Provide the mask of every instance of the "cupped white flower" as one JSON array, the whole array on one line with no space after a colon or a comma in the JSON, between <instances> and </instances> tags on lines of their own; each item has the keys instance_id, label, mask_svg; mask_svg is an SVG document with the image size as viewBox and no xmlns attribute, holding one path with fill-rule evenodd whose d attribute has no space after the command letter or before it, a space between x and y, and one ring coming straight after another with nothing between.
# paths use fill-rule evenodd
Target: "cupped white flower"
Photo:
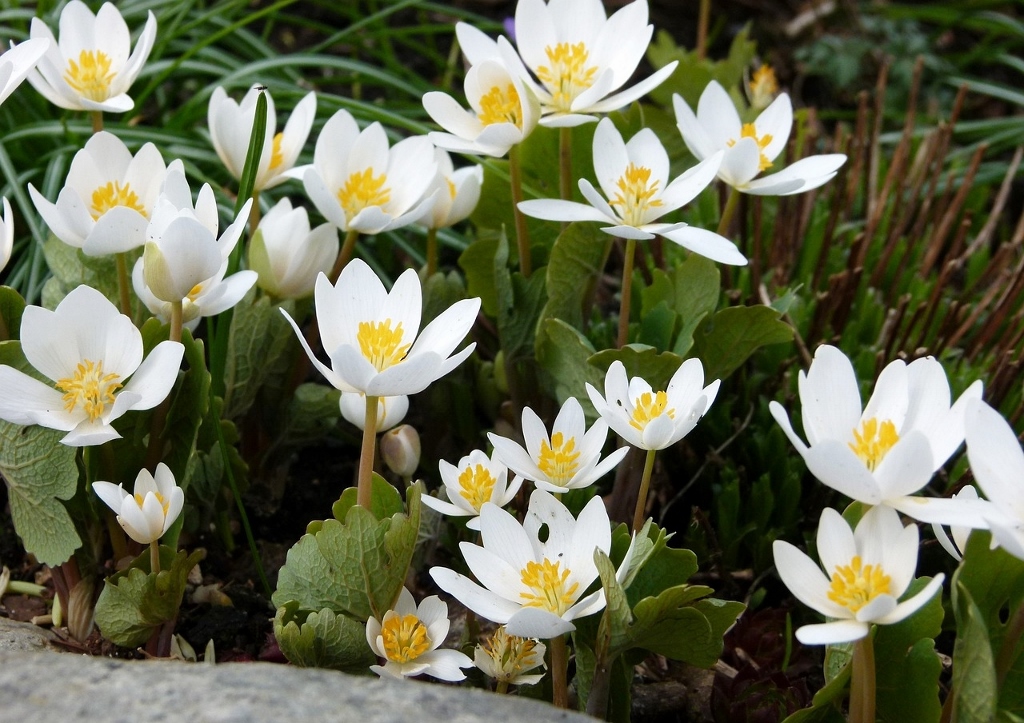
<instances>
[{"instance_id":1,"label":"cupped white flower","mask_svg":"<svg viewBox=\"0 0 1024 723\"><path fill-rule=\"evenodd\" d=\"M409 407L409 398L405 395L378 397L377 408L376 428L377 434L386 431L399 424L404 419ZM364 393L342 392L339 401L340 410L343 417L350 423L356 426L362 431L365 427L366 403Z\"/></svg>"},{"instance_id":2,"label":"cupped white flower","mask_svg":"<svg viewBox=\"0 0 1024 723\"><path fill-rule=\"evenodd\" d=\"M390 293L365 261L354 259L345 268L334 286L323 273L317 278L314 297L322 344L330 357L331 367L317 359L294 320L282 309L315 367L341 392L360 392L367 395L388 397L416 394L459 365L475 349L475 342L453 354L472 326L480 307L480 298L460 300L443 312L420 331L422 295L419 277L413 269L406 270L396 281Z\"/></svg>"},{"instance_id":3,"label":"cupped white flower","mask_svg":"<svg viewBox=\"0 0 1024 723\"><path fill-rule=\"evenodd\" d=\"M536 96L526 88L517 74L509 69L498 54L473 65L467 73L464 84L465 95L471 111L466 110L450 95L437 91L428 92L422 97L423 106L432 119L447 132L430 132L429 139L438 147L455 152L496 157L504 157L511 147L520 143L534 130L540 117L540 109ZM506 56L515 54L502 38L499 42Z\"/></svg>"},{"instance_id":4,"label":"cupped white flower","mask_svg":"<svg viewBox=\"0 0 1024 723\"><path fill-rule=\"evenodd\" d=\"M481 450L473 450L470 454L460 459L457 465L453 465L444 460L439 460L439 470L448 501L424 495L421 499L423 503L442 514L458 517L471 517L467 522L468 529L479 530L482 507L488 502L502 508L509 503L518 492L524 480L517 475L509 484L507 468L495 452L490 458Z\"/></svg>"},{"instance_id":5,"label":"cupped white flower","mask_svg":"<svg viewBox=\"0 0 1024 723\"><path fill-rule=\"evenodd\" d=\"M482 546L463 541L460 546L467 565L481 585L447 568L432 567L430 575L440 587L483 618L506 625L508 634L547 639L575 630L574 619L596 613L605 607L603 590L584 595L598 576L593 552L598 549L607 554L611 544L610 522L602 498L594 496L575 520L566 507L551 494L539 489L533 492L524 524L492 503L484 504L480 515ZM633 551L632 543L617 574L624 579ZM541 528L546 528L546 539L540 540Z\"/></svg>"},{"instance_id":6,"label":"cupped white flower","mask_svg":"<svg viewBox=\"0 0 1024 723\"><path fill-rule=\"evenodd\" d=\"M163 341L144 359L142 336L129 318L119 313L115 306L96 289L83 285L70 292L53 311L35 306L27 306L22 317L21 346L27 361L53 384L47 384L9 366L0 365L0 418L19 425L33 424L68 432L61 441L70 446L98 445L121 436L110 424L128 411L153 408L167 397L176 379L184 348L179 342Z\"/></svg>"},{"instance_id":7,"label":"cupped white flower","mask_svg":"<svg viewBox=\"0 0 1024 723\"><path fill-rule=\"evenodd\" d=\"M706 413L717 396L721 380L715 380L705 387L703 367L699 359L688 359L680 366L671 379L665 391L654 391L648 382L639 377L627 378L625 366L619 361L614 361L606 372L604 397L589 383L585 386L594 407L611 428L632 446L647 450L659 450L675 444L693 429L698 421Z\"/></svg>"},{"instance_id":8,"label":"cupped white flower","mask_svg":"<svg viewBox=\"0 0 1024 723\"><path fill-rule=\"evenodd\" d=\"M294 166L299 154L307 140L316 114L316 97L314 92L308 93L296 106L282 131L278 133L275 105L270 93L260 86L253 85L240 103L229 97L223 87L217 87L212 94L208 108L208 125L212 142L219 158L234 178L240 179L244 167L255 118L257 100L261 92L266 93L267 107L266 130L253 190L259 191L279 185L290 177L288 173Z\"/></svg>"},{"instance_id":9,"label":"cupped white flower","mask_svg":"<svg viewBox=\"0 0 1024 723\"><path fill-rule=\"evenodd\" d=\"M447 636L450 625L447 605L436 596L426 597L417 607L413 595L403 587L394 608L385 613L380 621L371 616L367 621L366 634L369 646L377 656L385 660L384 665L369 666L377 675L398 678L418 676L423 673L444 681L462 681L466 676L460 669L473 667L472 661L464 654L456 650L438 649Z\"/></svg>"},{"instance_id":10,"label":"cupped white flower","mask_svg":"<svg viewBox=\"0 0 1024 723\"><path fill-rule=\"evenodd\" d=\"M871 624L891 624L901 621L918 610L941 589L944 576L940 574L928 582L922 590L902 603L898 601L913 580L917 564L919 537L917 525L902 526L897 511L880 505L867 511L854 531L837 511L827 507L822 513L817 534L817 548L821 561L820 567L808 556L789 543L777 540L772 547L779 576L798 600L833 620L822 624L805 625L796 631L796 637L804 644L834 644L858 640L869 634Z\"/></svg>"},{"instance_id":11,"label":"cupped white flower","mask_svg":"<svg viewBox=\"0 0 1024 723\"><path fill-rule=\"evenodd\" d=\"M249 267L259 275L258 285L270 295L284 299L302 299L312 294L317 276L330 271L338 255L340 246L336 226L327 222L311 230L307 210L302 205L293 209L290 201L283 197L261 220L248 248Z\"/></svg>"},{"instance_id":12,"label":"cupped white flower","mask_svg":"<svg viewBox=\"0 0 1024 723\"><path fill-rule=\"evenodd\" d=\"M14 228L11 205L5 196L2 198L3 216L0 220L0 272L6 266L10 259L13 251L14 237Z\"/></svg>"},{"instance_id":13,"label":"cupped white flower","mask_svg":"<svg viewBox=\"0 0 1024 723\"><path fill-rule=\"evenodd\" d=\"M1015 432L1000 413L979 399L968 402L966 413L966 432L967 452L972 472L986 497L994 503L987 520L994 542L1016 557L1024 561L1024 455Z\"/></svg>"},{"instance_id":14,"label":"cupped white flower","mask_svg":"<svg viewBox=\"0 0 1024 723\"><path fill-rule=\"evenodd\" d=\"M127 251L145 245L147 226L168 171L161 154L152 143L145 143L134 156L122 141L109 132L102 131L91 136L82 150L77 152L72 162L64 185L58 195L56 203L51 203L29 183L29 191L36 208L54 235L66 244L82 249L87 256L99 256ZM183 166L180 161L173 161L170 167L183 174Z\"/></svg>"},{"instance_id":15,"label":"cupped white flower","mask_svg":"<svg viewBox=\"0 0 1024 723\"><path fill-rule=\"evenodd\" d=\"M213 276L194 285L182 300L182 316L183 326L194 332L203 318L217 315L237 305L257 281L256 271L248 270L239 271L225 278L228 264L225 259L217 272ZM173 303L157 298L147 285L144 274L144 259L139 259L134 267L132 276L133 286L137 295L150 312L164 323L170 323Z\"/></svg>"},{"instance_id":16,"label":"cupped white flower","mask_svg":"<svg viewBox=\"0 0 1024 723\"><path fill-rule=\"evenodd\" d=\"M11 48L0 55L0 103L2 103L19 87L50 47L51 40L40 37L27 40Z\"/></svg>"},{"instance_id":17,"label":"cupped white flower","mask_svg":"<svg viewBox=\"0 0 1024 723\"><path fill-rule=\"evenodd\" d=\"M542 420L530 407L524 407L522 415L522 429L526 448L512 440L489 432L488 437L495 449L496 455L517 475L534 482L538 488L556 493L588 487L617 466L628 452L628 447L623 446L601 460L600 456L607 437L608 425L605 420L599 419L587 431L585 416L581 405L575 397L569 397L562 406L553 424L550 436Z\"/></svg>"},{"instance_id":18,"label":"cupped white flower","mask_svg":"<svg viewBox=\"0 0 1024 723\"><path fill-rule=\"evenodd\" d=\"M791 164L781 171L759 179L761 173L772 167L787 144L792 126L792 106L788 94L782 93L751 123L743 124L730 96L717 81L712 81L704 90L699 101L696 115L678 94L672 96L679 129L688 148L700 160L706 159L721 151L725 153L717 177L740 192L757 195L789 195L817 188L833 178L846 160L845 154L829 154L810 156Z\"/></svg>"},{"instance_id":19,"label":"cupped white flower","mask_svg":"<svg viewBox=\"0 0 1024 723\"><path fill-rule=\"evenodd\" d=\"M58 42L49 28L40 18L32 18L30 38L46 38L51 42L49 47L27 79L40 94L59 107L71 110L125 112L134 108L134 102L126 93L139 74L153 47L158 23L151 10L144 28L130 54L131 42L129 30L121 14L112 3L106 1L95 15L83 1L71 0L62 10L59 22L60 38Z\"/></svg>"},{"instance_id":20,"label":"cupped white flower","mask_svg":"<svg viewBox=\"0 0 1024 723\"><path fill-rule=\"evenodd\" d=\"M302 177L306 193L323 216L341 230L375 235L420 221L432 209L433 197L426 195L436 173L433 144L425 137L405 138L389 148L388 139L382 126L376 121L360 132L355 120L347 110L338 111L327 121L316 142L313 165L302 168Z\"/></svg>"},{"instance_id":21,"label":"cupped white flower","mask_svg":"<svg viewBox=\"0 0 1024 723\"><path fill-rule=\"evenodd\" d=\"M556 199L538 199L521 202L517 206L526 215L546 220L567 222L594 221L611 224L600 229L613 236L639 240L649 240L660 235L694 252L723 263L745 266L747 260L732 242L714 232L680 223L656 223L657 219L683 206L701 193L714 179L724 154L718 152L669 182L669 161L667 152L653 131L644 128L626 143L611 120L606 118L599 123L593 139L593 157L595 172L604 197L585 179L580 179L578 185L588 204Z\"/></svg>"},{"instance_id":22,"label":"cupped white flower","mask_svg":"<svg viewBox=\"0 0 1024 723\"><path fill-rule=\"evenodd\" d=\"M546 668L544 657L547 647L537 640L508 634L504 626L499 626L484 644L477 645L474 651L474 660L476 667L486 675L501 683L517 685L532 685L543 679L544 673L529 674L530 671L540 667Z\"/></svg>"},{"instance_id":23,"label":"cupped white flower","mask_svg":"<svg viewBox=\"0 0 1024 723\"><path fill-rule=\"evenodd\" d=\"M809 370L798 375L805 443L796 433L784 408L773 400L768 408L817 479L849 497L871 505L888 505L919 521L984 528L990 504L982 500L950 499L915 496L964 441L964 413L968 400L981 398L982 382L976 380L953 405L949 385L941 364L931 357L918 359L909 364L897 359L882 370L868 404L863 408L857 379L851 361L837 348L826 345L818 347Z\"/></svg>"},{"instance_id":24,"label":"cupped white flower","mask_svg":"<svg viewBox=\"0 0 1024 723\"><path fill-rule=\"evenodd\" d=\"M439 168L428 194L436 191L435 201L432 211L422 220L429 229L438 229L450 227L469 217L479 202L483 180L483 167L476 164L455 170L449 154L441 148L435 148L435 159Z\"/></svg>"},{"instance_id":25,"label":"cupped white flower","mask_svg":"<svg viewBox=\"0 0 1024 723\"><path fill-rule=\"evenodd\" d=\"M155 542L166 533L181 512L184 502L184 494L167 465L159 462L154 475L144 468L138 473L132 494L127 493L121 485L115 485L109 482L99 481L93 483L93 489L103 502L117 514L117 521L132 539L142 544Z\"/></svg>"}]
</instances>

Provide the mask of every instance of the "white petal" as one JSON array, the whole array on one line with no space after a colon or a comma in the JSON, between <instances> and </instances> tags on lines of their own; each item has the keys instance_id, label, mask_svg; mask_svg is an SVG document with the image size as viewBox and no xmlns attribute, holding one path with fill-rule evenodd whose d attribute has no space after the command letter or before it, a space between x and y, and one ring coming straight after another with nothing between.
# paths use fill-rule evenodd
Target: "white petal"
<instances>
[{"instance_id":1,"label":"white petal","mask_svg":"<svg viewBox=\"0 0 1024 723\"><path fill-rule=\"evenodd\" d=\"M830 645L855 641L867 636L870 630L870 624L853 620L839 620L827 623L803 626L797 629L796 636L799 641L806 645Z\"/></svg>"}]
</instances>

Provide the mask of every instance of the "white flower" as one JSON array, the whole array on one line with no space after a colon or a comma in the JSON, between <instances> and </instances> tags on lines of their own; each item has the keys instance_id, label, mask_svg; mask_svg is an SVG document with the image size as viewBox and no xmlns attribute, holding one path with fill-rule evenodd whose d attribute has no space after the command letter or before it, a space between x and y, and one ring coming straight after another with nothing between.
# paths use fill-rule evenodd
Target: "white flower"
<instances>
[{"instance_id":1,"label":"white flower","mask_svg":"<svg viewBox=\"0 0 1024 723\"><path fill-rule=\"evenodd\" d=\"M480 307L480 298L466 299L456 302L420 331L422 295L418 274L409 268L398 279L389 293L369 266L358 258L346 265L335 286L322 273L317 280L314 297L322 344L332 361L330 367L317 360L292 318L282 309L314 365L332 385L343 392L359 392L372 396L398 396L418 393L459 365L475 349L475 342L453 355L454 351L473 325Z\"/></svg>"},{"instance_id":2,"label":"white flower","mask_svg":"<svg viewBox=\"0 0 1024 723\"><path fill-rule=\"evenodd\" d=\"M71 0L61 12L59 44L44 22L38 18L31 19L31 38L47 38L51 44L34 71L29 73L28 80L45 99L62 108L72 110L123 112L131 110L135 102L126 94L149 55L155 40L157 25L155 15L150 11L144 28L129 56L131 40L128 27L117 8L110 2L104 3L96 15L81 0Z\"/></svg>"},{"instance_id":3,"label":"white flower","mask_svg":"<svg viewBox=\"0 0 1024 723\"><path fill-rule=\"evenodd\" d=\"M494 446L496 454L515 474L534 482L538 488L555 493L588 487L619 464L629 450L625 445L601 460L600 455L607 436L608 424L599 418L588 431L582 407L576 397L569 397L562 406L554 422L550 438L544 423L530 407L523 407L522 426L526 449L510 439L488 432L488 438Z\"/></svg>"},{"instance_id":4,"label":"white flower","mask_svg":"<svg viewBox=\"0 0 1024 723\"><path fill-rule=\"evenodd\" d=\"M82 285L70 292L53 312L37 306L27 306L22 319L21 346L28 363L53 382L50 386L6 365L0 365L0 418L19 425L37 425L69 432L61 441L70 446L91 446L121 437L110 424L128 411L153 408L167 397L176 379L184 348L179 342L163 341L143 360L143 337L128 317L120 314L114 305L95 289Z\"/></svg>"},{"instance_id":5,"label":"white flower","mask_svg":"<svg viewBox=\"0 0 1024 723\"><path fill-rule=\"evenodd\" d=\"M624 365L619 361L612 362L606 374L604 397L589 383L585 386L594 407L611 428L631 445L646 450L660 450L675 444L693 429L699 419L706 414L717 395L721 380L715 380L705 387L703 367L699 359L688 359L680 366L671 379L666 390L655 392L645 380L639 377L628 379Z\"/></svg>"},{"instance_id":6,"label":"white flower","mask_svg":"<svg viewBox=\"0 0 1024 723\"><path fill-rule=\"evenodd\" d=\"M583 595L599 576L593 555L597 548L608 554L611 543L610 523L603 501L599 496L592 498L576 519L552 494L536 489L531 496L528 513L522 525L511 515L492 503L484 504L480 515L482 546L462 541L460 548L469 568L482 586L447 568L431 567L430 574L439 586L481 617L505 625L509 635L547 639L562 635L575 629L572 620L598 612L606 606L603 590ZM632 545L618 572L624 579L633 551ZM546 527L546 540L540 541L541 527Z\"/></svg>"},{"instance_id":7,"label":"white flower","mask_svg":"<svg viewBox=\"0 0 1024 723\"><path fill-rule=\"evenodd\" d=\"M467 73L464 83L465 95L472 112L465 110L453 97L438 91L427 92L422 98L423 106L432 119L448 132L431 132L428 137L436 146L455 152L501 157L507 154L510 148L522 142L536 127L540 114L539 104L532 92L526 89L518 75L510 71L499 57L491 57L473 65ZM499 38L499 45L505 49L507 42ZM515 54L508 46L505 53Z\"/></svg>"},{"instance_id":8,"label":"white flower","mask_svg":"<svg viewBox=\"0 0 1024 723\"><path fill-rule=\"evenodd\" d=\"M376 432L380 433L388 430L400 423L404 418L408 410L409 404L408 396L404 395L397 396L378 397L377 407ZM342 392L339 401L340 410L343 417L352 424L363 430L365 425L366 403L364 394L355 392Z\"/></svg>"},{"instance_id":9,"label":"white flower","mask_svg":"<svg viewBox=\"0 0 1024 723\"><path fill-rule=\"evenodd\" d=\"M12 213L12 209L9 202L6 197L2 197L3 212L3 216L0 222L0 271L6 266L10 259L12 254L14 241L14 227Z\"/></svg>"},{"instance_id":10,"label":"white flower","mask_svg":"<svg viewBox=\"0 0 1024 723\"><path fill-rule=\"evenodd\" d=\"M424 197L436 173L433 144L424 137L406 138L389 148L387 136L381 125L375 122L360 132L355 120L347 110L338 111L327 121L316 142L313 165L302 168L302 178L307 194L324 217L343 231L353 230L365 234L377 234L417 222L430 211L433 197Z\"/></svg>"},{"instance_id":11,"label":"white flower","mask_svg":"<svg viewBox=\"0 0 1024 723\"><path fill-rule=\"evenodd\" d=\"M180 514L184 501L184 492L178 487L170 469L163 463L158 463L155 475L143 468L137 475L133 495L125 492L122 485L115 485L109 482L99 481L93 483L93 489L103 502L117 514L117 521L132 539L142 544L155 542L164 535Z\"/></svg>"},{"instance_id":12,"label":"white flower","mask_svg":"<svg viewBox=\"0 0 1024 723\"><path fill-rule=\"evenodd\" d=\"M15 46L0 55L0 103L4 102L19 86L36 66L38 62L50 47L51 41L45 38L32 38Z\"/></svg>"},{"instance_id":13,"label":"white flower","mask_svg":"<svg viewBox=\"0 0 1024 723\"><path fill-rule=\"evenodd\" d=\"M651 91L669 77L678 63L674 61L631 88L617 92L632 76L647 51L654 28L648 24L648 6L646 0L636 0L607 17L602 0L519 0L515 16L515 34L518 51L525 65L517 70L540 100L543 114L540 124L553 127L578 125L597 120L593 114L608 113L624 107ZM458 39L465 55L473 65L495 54L494 41L471 26L460 23L457 27Z\"/></svg>"},{"instance_id":14,"label":"white flower","mask_svg":"<svg viewBox=\"0 0 1024 723\"><path fill-rule=\"evenodd\" d=\"M792 126L792 106L788 94L782 93L752 123L742 124L738 113L728 94L717 81L712 81L705 89L699 101L696 115L677 93L673 98L678 127L688 148L699 159L709 158L720 151L726 152L717 177L740 192L758 195L789 195L817 188L833 178L846 159L845 154L829 154L812 156L799 160L781 171L763 178L756 178L764 171L770 168L787 144Z\"/></svg>"},{"instance_id":15,"label":"white flower","mask_svg":"<svg viewBox=\"0 0 1024 723\"><path fill-rule=\"evenodd\" d=\"M952 406L950 390L943 367L933 358L921 358L908 365L899 359L886 366L877 380L873 394L862 412L858 383L851 361L837 348L825 345L817 348L810 370L799 373L799 391L806 444L795 432L784 408L773 400L769 410L804 459L811 473L826 485L854 499L872 505L888 505L922 522L986 527L985 516L990 505L984 501L956 500L915 496L964 441L964 413L968 400L982 396L982 382L976 380Z\"/></svg>"},{"instance_id":16,"label":"white flower","mask_svg":"<svg viewBox=\"0 0 1024 723\"><path fill-rule=\"evenodd\" d=\"M435 160L439 169L433 183L427 194L436 191L435 202L432 210L422 221L428 228L437 229L450 227L469 217L476 207L479 200L483 181L483 167L477 164L455 170L449 154L441 148L435 148Z\"/></svg>"},{"instance_id":17,"label":"white flower","mask_svg":"<svg viewBox=\"0 0 1024 723\"><path fill-rule=\"evenodd\" d=\"M217 87L211 96L208 111L208 124L212 143L219 157L234 178L240 179L244 167L255 118L257 100L260 92L266 92L267 108L265 136L253 191L259 191L276 186L289 178L288 172L292 169L309 135L316 113L316 95L311 91L297 104L283 130L276 133L277 126L275 106L270 93L254 85L246 94L240 104L230 98L222 87Z\"/></svg>"},{"instance_id":18,"label":"white flower","mask_svg":"<svg viewBox=\"0 0 1024 723\"><path fill-rule=\"evenodd\" d=\"M317 275L330 271L339 252L338 228L327 222L311 230L307 210L303 207L292 208L288 198L282 198L261 220L248 248L249 267L259 275L258 285L269 294L282 299L299 299L312 295Z\"/></svg>"},{"instance_id":19,"label":"white flower","mask_svg":"<svg viewBox=\"0 0 1024 723\"><path fill-rule=\"evenodd\" d=\"M542 666L546 668L544 657L547 647L535 639L509 635L504 626L499 626L485 644L477 645L474 651L474 660L476 667L490 677L500 682L517 685L531 685L540 681L545 673L533 674L526 674L531 670Z\"/></svg>"},{"instance_id":20,"label":"white flower","mask_svg":"<svg viewBox=\"0 0 1024 723\"><path fill-rule=\"evenodd\" d=\"M66 244L82 249L87 256L100 256L127 251L145 245L147 225L168 170L160 153L152 143L145 143L134 157L124 143L113 134L103 131L91 136L82 150L77 152L71 164L64 186L59 193L55 204L50 202L29 183L29 191L36 208L54 235ZM173 161L171 168L183 173L181 161Z\"/></svg>"},{"instance_id":21,"label":"white flower","mask_svg":"<svg viewBox=\"0 0 1024 723\"><path fill-rule=\"evenodd\" d=\"M683 206L701 193L714 178L723 156L718 152L669 183L669 155L651 129L643 129L626 143L610 119L605 118L599 123L593 139L593 157L595 173L607 200L600 195L589 181L580 178L578 185L589 205L571 201L550 199L527 200L517 205L524 214L540 219L566 222L579 221L594 221L610 224L601 229L612 236L640 240L649 240L660 235L694 252L723 263L743 265L748 262L732 242L714 232L680 223L654 223L658 218Z\"/></svg>"},{"instance_id":22,"label":"white flower","mask_svg":"<svg viewBox=\"0 0 1024 723\"><path fill-rule=\"evenodd\" d=\"M994 506L987 518L994 542L1016 557L1024 561L1024 454L1014 431L998 412L980 400L973 400L967 403L966 418L966 437L968 458L977 482Z\"/></svg>"},{"instance_id":23,"label":"white flower","mask_svg":"<svg viewBox=\"0 0 1024 723\"><path fill-rule=\"evenodd\" d=\"M903 526L896 511L886 507L874 507L867 512L853 531L839 513L827 507L822 513L817 534L817 546L821 567L794 546L784 541L776 541L773 546L775 564L780 576L791 592L803 603L833 620L829 622L804 626L796 630L796 637L804 644L834 644L858 640L869 634L871 624L891 624L901 621L921 608L941 587L944 576L939 574L914 596L902 602L897 602L913 580L917 563L919 538L917 525Z\"/></svg>"},{"instance_id":24,"label":"white flower","mask_svg":"<svg viewBox=\"0 0 1024 723\"><path fill-rule=\"evenodd\" d=\"M385 659L385 665L370 665L371 670L382 676L387 675L396 678L417 676L424 673L444 681L462 681L466 675L459 669L473 667L472 661L460 651L437 648L445 641L450 626L447 605L436 596L428 596L417 606L411 594L403 587L394 609L385 613L381 622L372 616L367 620L366 635L369 646L377 656Z\"/></svg>"},{"instance_id":25,"label":"white flower","mask_svg":"<svg viewBox=\"0 0 1024 723\"><path fill-rule=\"evenodd\" d=\"M960 561L967 544L971 531L970 527L959 525L950 525L950 531L948 535L943 526L933 523L932 525L933 531L938 541L945 551L952 556L955 560ZM966 485L957 493L950 497L954 500L978 500L979 496L976 488L970 485Z\"/></svg>"},{"instance_id":26,"label":"white flower","mask_svg":"<svg viewBox=\"0 0 1024 723\"><path fill-rule=\"evenodd\" d=\"M450 502L424 495L420 501L444 515L472 518L467 521L468 529L479 530L481 509L486 502L502 508L511 501L519 490L524 480L517 475L509 484L507 468L495 453L490 459L482 450L473 450L470 454L460 459L458 465L453 465L444 460L439 460L439 470L447 497Z\"/></svg>"}]
</instances>

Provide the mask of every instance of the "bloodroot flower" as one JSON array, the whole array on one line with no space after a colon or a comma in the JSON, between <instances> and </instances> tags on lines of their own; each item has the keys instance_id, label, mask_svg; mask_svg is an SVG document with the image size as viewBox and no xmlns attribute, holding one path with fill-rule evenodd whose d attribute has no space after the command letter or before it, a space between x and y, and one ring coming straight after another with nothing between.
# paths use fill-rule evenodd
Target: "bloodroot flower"
<instances>
[{"instance_id":1,"label":"bloodroot flower","mask_svg":"<svg viewBox=\"0 0 1024 723\"><path fill-rule=\"evenodd\" d=\"M132 539L142 544L150 544L162 537L176 520L182 509L184 501L184 492L176 483L173 473L164 463L159 463L154 474L145 469L139 470L132 495L127 493L122 486L103 481L93 482L93 490L117 515L117 521Z\"/></svg>"}]
</instances>

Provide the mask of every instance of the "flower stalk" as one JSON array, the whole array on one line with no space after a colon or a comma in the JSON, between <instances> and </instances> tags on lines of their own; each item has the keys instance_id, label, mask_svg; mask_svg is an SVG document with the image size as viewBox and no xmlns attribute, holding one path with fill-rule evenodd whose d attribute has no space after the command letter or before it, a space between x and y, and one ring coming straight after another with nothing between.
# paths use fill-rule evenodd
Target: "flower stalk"
<instances>
[{"instance_id":1,"label":"flower stalk","mask_svg":"<svg viewBox=\"0 0 1024 723\"><path fill-rule=\"evenodd\" d=\"M436 273L438 265L438 253L437 228L428 228L426 240L426 275L428 279Z\"/></svg>"},{"instance_id":2,"label":"flower stalk","mask_svg":"<svg viewBox=\"0 0 1024 723\"><path fill-rule=\"evenodd\" d=\"M171 302L171 312L169 340L173 341L180 342L182 334L183 320L183 300L179 300L175 302Z\"/></svg>"},{"instance_id":3,"label":"flower stalk","mask_svg":"<svg viewBox=\"0 0 1024 723\"><path fill-rule=\"evenodd\" d=\"M115 253L119 294L120 310L122 314L131 317L132 313L130 291L130 283L127 265L126 252Z\"/></svg>"},{"instance_id":4,"label":"flower stalk","mask_svg":"<svg viewBox=\"0 0 1024 723\"><path fill-rule=\"evenodd\" d=\"M853 651L849 714L849 723L875 723L876 675L875 659L872 636L870 634L854 642Z\"/></svg>"},{"instance_id":5,"label":"flower stalk","mask_svg":"<svg viewBox=\"0 0 1024 723\"><path fill-rule=\"evenodd\" d=\"M90 112L93 134L98 133L102 131L104 127L103 114L101 110L95 110Z\"/></svg>"},{"instance_id":6,"label":"flower stalk","mask_svg":"<svg viewBox=\"0 0 1024 723\"><path fill-rule=\"evenodd\" d=\"M562 709L568 709L569 705L568 697L567 676L568 655L565 635L558 635L551 639L551 667L553 694L552 701L555 706Z\"/></svg>"},{"instance_id":7,"label":"flower stalk","mask_svg":"<svg viewBox=\"0 0 1024 723\"><path fill-rule=\"evenodd\" d=\"M561 127L559 130L559 152L560 174L560 197L564 200L571 200L572 196L572 131L571 127Z\"/></svg>"},{"instance_id":8,"label":"flower stalk","mask_svg":"<svg viewBox=\"0 0 1024 723\"><path fill-rule=\"evenodd\" d=\"M636 239L631 238L626 240L626 244L623 271L617 341L617 347L621 348L628 343L629 320L631 305L631 290L636 248Z\"/></svg>"},{"instance_id":9,"label":"flower stalk","mask_svg":"<svg viewBox=\"0 0 1024 723\"><path fill-rule=\"evenodd\" d=\"M341 273L351 259L354 251L356 241L359 235L359 231L354 229L348 229L339 254L332 269L329 277L332 283L336 283Z\"/></svg>"},{"instance_id":10,"label":"flower stalk","mask_svg":"<svg viewBox=\"0 0 1024 723\"><path fill-rule=\"evenodd\" d=\"M157 539L151 542L149 546L150 551L151 573L159 573L161 568L160 563L159 540Z\"/></svg>"},{"instance_id":11,"label":"flower stalk","mask_svg":"<svg viewBox=\"0 0 1024 723\"><path fill-rule=\"evenodd\" d=\"M358 482L357 505L369 509L372 502L372 475L374 462L378 408L378 396L366 395L366 406L365 421L358 474Z\"/></svg>"},{"instance_id":12,"label":"flower stalk","mask_svg":"<svg viewBox=\"0 0 1024 723\"><path fill-rule=\"evenodd\" d=\"M736 188L730 186L726 202L721 215L717 233L721 236L725 236L730 227L738 205L740 193Z\"/></svg>"},{"instance_id":13,"label":"flower stalk","mask_svg":"<svg viewBox=\"0 0 1024 723\"><path fill-rule=\"evenodd\" d=\"M519 146L515 145L509 149L509 162L511 191L520 269L523 276L528 278L532 272L532 262L530 254L530 247L528 230L525 216L519 208L519 203L523 200L520 153Z\"/></svg>"},{"instance_id":14,"label":"flower stalk","mask_svg":"<svg viewBox=\"0 0 1024 723\"><path fill-rule=\"evenodd\" d=\"M646 503L646 498L648 494L653 469L656 450L652 449L647 451L644 468L639 489L632 527L634 533L638 532L643 526L645 517Z\"/></svg>"}]
</instances>

